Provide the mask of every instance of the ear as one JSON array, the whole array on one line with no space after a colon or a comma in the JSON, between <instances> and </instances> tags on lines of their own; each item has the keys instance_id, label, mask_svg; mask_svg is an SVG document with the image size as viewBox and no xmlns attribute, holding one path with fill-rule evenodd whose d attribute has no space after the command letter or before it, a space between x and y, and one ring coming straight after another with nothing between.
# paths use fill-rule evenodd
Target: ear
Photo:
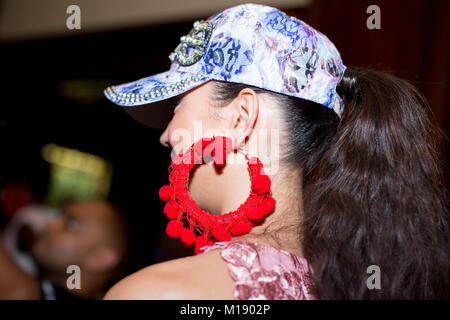
<instances>
[{"instance_id":1,"label":"ear","mask_svg":"<svg viewBox=\"0 0 450 320\"><path fill-rule=\"evenodd\" d=\"M232 146L236 150L241 144L245 142L246 137L249 136L255 126L259 111L259 100L258 96L255 91L249 88L246 88L241 90L238 96L234 99L233 106L232 129L234 133L234 139L235 145Z\"/></svg>"},{"instance_id":2,"label":"ear","mask_svg":"<svg viewBox=\"0 0 450 320\"><path fill-rule=\"evenodd\" d=\"M110 270L117 266L119 262L119 256L116 250L112 249L111 247L105 246L100 246L89 252L86 258L86 263L85 267L86 267L92 272L101 272Z\"/></svg>"}]
</instances>

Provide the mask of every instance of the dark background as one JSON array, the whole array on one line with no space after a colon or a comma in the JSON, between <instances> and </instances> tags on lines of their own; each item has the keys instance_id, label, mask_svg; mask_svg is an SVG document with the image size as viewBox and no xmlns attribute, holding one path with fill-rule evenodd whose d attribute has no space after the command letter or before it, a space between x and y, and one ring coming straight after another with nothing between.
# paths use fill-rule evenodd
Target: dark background
<instances>
[{"instance_id":1,"label":"dark background","mask_svg":"<svg viewBox=\"0 0 450 320\"><path fill-rule=\"evenodd\" d=\"M112 187L109 198L124 208L131 228L132 242L133 270L186 253L179 242L160 237L166 224L158 194L159 187L168 182L169 150L159 144L160 131L147 128L133 121L118 107L107 101L101 91L109 85L131 81L167 70L170 64L168 55L177 46L179 37L188 33L192 26L192 20L185 22L100 33L43 40L0 44L0 188L13 181L23 181L31 187L37 201L42 200L47 190L49 166L41 157L41 149L47 142L98 155L112 162L114 169ZM285 11L303 20L326 35L334 42L347 66L359 66L387 71L413 82L428 99L439 126L448 135L450 123L449 116L449 77L450 1L428 1L424 0L396 1L316 0L311 7ZM381 30L370 30L366 28L367 6L377 4L381 9ZM447 146L443 155L448 176L449 150ZM162 251L161 241L175 250ZM0 211L2 222L7 220ZM79 88L75 94L70 88Z\"/></svg>"}]
</instances>

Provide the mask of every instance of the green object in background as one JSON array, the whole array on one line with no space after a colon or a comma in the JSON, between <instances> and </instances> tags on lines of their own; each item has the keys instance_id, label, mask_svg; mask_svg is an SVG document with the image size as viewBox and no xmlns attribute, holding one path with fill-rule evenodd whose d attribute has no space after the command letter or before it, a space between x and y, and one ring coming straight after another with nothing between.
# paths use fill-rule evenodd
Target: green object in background
<instances>
[{"instance_id":1,"label":"green object in background","mask_svg":"<svg viewBox=\"0 0 450 320\"><path fill-rule=\"evenodd\" d=\"M112 175L112 165L104 159L98 156L72 149L51 144L48 144L42 148L42 155L45 160L51 164L49 188L46 197L46 205L57 207L72 199L88 199L92 198L101 199L106 199L109 193Z\"/></svg>"}]
</instances>

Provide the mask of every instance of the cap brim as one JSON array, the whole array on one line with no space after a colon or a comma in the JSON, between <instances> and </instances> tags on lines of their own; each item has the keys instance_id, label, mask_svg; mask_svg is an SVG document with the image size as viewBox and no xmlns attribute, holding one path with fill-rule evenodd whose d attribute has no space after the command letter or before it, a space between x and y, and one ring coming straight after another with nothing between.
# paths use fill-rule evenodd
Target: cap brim
<instances>
[{"instance_id":1,"label":"cap brim","mask_svg":"<svg viewBox=\"0 0 450 320\"><path fill-rule=\"evenodd\" d=\"M108 87L104 92L106 97L115 104L122 106L125 111L133 118L137 121L149 127L160 129L164 129L172 117L172 109L170 103L171 99L180 95L210 80L203 75L170 70L165 72L150 76L136 81L115 86Z\"/></svg>"}]
</instances>

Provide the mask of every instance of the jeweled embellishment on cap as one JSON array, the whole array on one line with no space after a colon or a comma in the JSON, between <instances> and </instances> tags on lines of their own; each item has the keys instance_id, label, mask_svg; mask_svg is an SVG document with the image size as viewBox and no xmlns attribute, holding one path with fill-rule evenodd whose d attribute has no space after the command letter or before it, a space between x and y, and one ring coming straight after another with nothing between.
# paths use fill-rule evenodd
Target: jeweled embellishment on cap
<instances>
[{"instance_id":1,"label":"jeweled embellishment on cap","mask_svg":"<svg viewBox=\"0 0 450 320\"><path fill-rule=\"evenodd\" d=\"M210 22L206 21L197 21L194 23L194 27L187 36L182 36L180 39L180 43L173 52L168 56L172 63L176 60L181 66L188 66L193 64L200 60L200 58L204 55L208 43L212 34L213 26Z\"/></svg>"}]
</instances>

